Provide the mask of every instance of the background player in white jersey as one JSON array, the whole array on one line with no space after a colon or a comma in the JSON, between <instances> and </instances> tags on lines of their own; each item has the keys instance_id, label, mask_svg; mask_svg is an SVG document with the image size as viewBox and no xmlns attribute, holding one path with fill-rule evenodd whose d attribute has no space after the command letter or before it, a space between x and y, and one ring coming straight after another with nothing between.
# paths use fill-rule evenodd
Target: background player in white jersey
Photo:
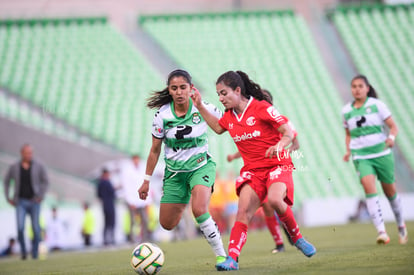
<instances>
[{"instance_id":1,"label":"background player in white jersey","mask_svg":"<svg viewBox=\"0 0 414 275\"><path fill-rule=\"evenodd\" d=\"M344 125L346 133L346 153L343 160L348 161L351 155L365 193L368 211L375 226L378 232L377 243L381 244L385 244L389 243L390 239L386 231L377 194L376 183L376 176L381 183L382 188L389 201L398 225L399 235L399 243L404 244L408 241L407 230L402 215L402 208L400 198L396 192L394 170L394 158L391 149L394 145L395 140L398 130L396 125L387 106L382 101L378 100L375 90L369 83L366 77L362 75L356 75L351 82L351 89L354 100L343 107L342 112ZM385 124L389 129L389 133L387 137L384 128Z\"/></svg>"},{"instance_id":2,"label":"background player in white jersey","mask_svg":"<svg viewBox=\"0 0 414 275\"><path fill-rule=\"evenodd\" d=\"M222 242L220 233L214 221L208 211L208 207L215 179L215 164L208 152L207 125L190 99L190 94L194 87L189 73L183 70L175 70L168 75L167 86L164 90L156 92L149 98L147 106L152 109L159 108L154 117L152 131L152 146L147 160L146 173L143 183L138 191L140 198L145 200L148 196L150 179L160 155L162 142L164 142L165 159L166 165L164 178L163 191L160 207L160 223L163 228L170 230L177 226L187 205L192 197L191 204L192 212L202 232L215 253L217 265L225 260L226 254ZM204 106L217 116L221 117L221 112L212 105L204 103Z\"/></svg>"}]
</instances>

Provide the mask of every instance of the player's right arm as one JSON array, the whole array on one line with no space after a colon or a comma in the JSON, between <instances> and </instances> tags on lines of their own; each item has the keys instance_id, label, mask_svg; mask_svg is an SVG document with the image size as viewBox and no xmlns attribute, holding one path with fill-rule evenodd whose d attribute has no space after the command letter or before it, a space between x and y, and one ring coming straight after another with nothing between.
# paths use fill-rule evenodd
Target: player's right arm
<instances>
[{"instance_id":1,"label":"player's right arm","mask_svg":"<svg viewBox=\"0 0 414 275\"><path fill-rule=\"evenodd\" d=\"M192 99L194 104L199 111L204 120L205 120L211 129L218 134L223 134L226 130L221 127L219 123L219 118L218 118L213 114L209 112L202 102L201 95L198 90L194 88L194 92L191 96Z\"/></svg>"},{"instance_id":2,"label":"player's right arm","mask_svg":"<svg viewBox=\"0 0 414 275\"><path fill-rule=\"evenodd\" d=\"M346 132L345 138L346 152L343 158L343 160L347 162L348 160L349 162L349 158L351 154L350 147L350 143L351 137L350 132L348 128L345 128L345 134Z\"/></svg>"},{"instance_id":3,"label":"player's right arm","mask_svg":"<svg viewBox=\"0 0 414 275\"><path fill-rule=\"evenodd\" d=\"M153 173L159 158L161 150L162 144L162 139L157 138L153 136L152 139L152 144L149 155L148 155L146 167L146 175L152 175ZM146 179L144 179L144 181L138 191L140 199L144 200L147 198L149 190L149 185L150 181Z\"/></svg>"}]
</instances>

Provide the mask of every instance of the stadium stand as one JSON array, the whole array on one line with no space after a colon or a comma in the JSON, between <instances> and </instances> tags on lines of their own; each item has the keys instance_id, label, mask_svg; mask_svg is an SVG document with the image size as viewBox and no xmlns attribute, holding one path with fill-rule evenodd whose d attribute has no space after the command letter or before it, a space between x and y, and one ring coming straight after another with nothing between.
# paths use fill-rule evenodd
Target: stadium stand
<instances>
[{"instance_id":1,"label":"stadium stand","mask_svg":"<svg viewBox=\"0 0 414 275\"><path fill-rule=\"evenodd\" d=\"M368 78L377 91L380 97L388 104L399 127L399 134L397 143L412 169L414 168L414 156L412 152L412 140L414 140L414 130L412 126L414 119L414 113L412 107L414 100L414 26L414 5L376 5L352 7L339 7L332 13L331 17L351 56L358 70Z\"/></svg>"},{"instance_id":2,"label":"stadium stand","mask_svg":"<svg viewBox=\"0 0 414 275\"><path fill-rule=\"evenodd\" d=\"M147 134L151 125L152 114L143 107L149 89L156 89L163 82L155 70L126 38L109 24L105 18L72 18L70 19L40 19L4 20L0 21L0 85L19 96L30 101L49 113L87 133L92 137L113 145L123 152L146 152L150 140ZM34 124L49 125L37 117L33 117L23 108L16 108L16 102L11 101L5 104L2 97L1 113ZM56 132L60 129L52 129Z\"/></svg>"},{"instance_id":3,"label":"stadium stand","mask_svg":"<svg viewBox=\"0 0 414 275\"><path fill-rule=\"evenodd\" d=\"M293 159L298 170L295 174L296 198L299 202L306 198L313 198L337 196L354 196L361 193L352 165L342 162L344 150L344 133L341 126L340 111L343 104L326 68L322 62L317 47L303 18L290 11L248 12L155 16L143 16L139 18L139 23L143 29L149 33L179 65L191 72L197 86L203 91L206 100L221 107L215 92L215 81L219 75L228 70L243 70L264 87L273 93L275 104L281 112L289 117L298 129L301 146L300 153ZM241 167L241 162L229 165L225 160L226 155L236 150L232 140L227 137L211 137L211 148L219 163L219 171L236 170Z\"/></svg>"}]
</instances>

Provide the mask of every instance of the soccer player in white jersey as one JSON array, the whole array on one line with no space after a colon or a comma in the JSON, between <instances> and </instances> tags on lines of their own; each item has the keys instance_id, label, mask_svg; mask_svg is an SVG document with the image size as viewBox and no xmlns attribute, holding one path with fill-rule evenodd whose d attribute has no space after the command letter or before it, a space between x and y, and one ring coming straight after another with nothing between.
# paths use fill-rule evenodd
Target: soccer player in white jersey
<instances>
[{"instance_id":1,"label":"soccer player in white jersey","mask_svg":"<svg viewBox=\"0 0 414 275\"><path fill-rule=\"evenodd\" d=\"M190 99L190 95L194 87L189 73L183 70L175 70L168 75L167 86L164 90L156 92L149 98L147 106L152 109L158 108L153 120L152 131L152 144L147 162L145 179L138 191L140 198L145 200L148 196L150 179L160 155L162 142L164 143L165 159L166 166L164 178L163 191L160 207L160 225L167 230L172 230L178 224L187 205L192 197L191 204L192 211L201 231L216 254L216 265L226 260L226 253L224 249L220 233L214 221L208 211L209 202L215 180L215 164L208 152L207 125ZM204 102L204 106L218 117L222 115L220 111L211 105Z\"/></svg>"},{"instance_id":2,"label":"soccer player in white jersey","mask_svg":"<svg viewBox=\"0 0 414 275\"><path fill-rule=\"evenodd\" d=\"M390 240L385 227L378 198L376 186L376 177L378 177L384 192L388 199L395 216L398 225L399 237L399 242L403 244L407 243L408 237L406 226L402 216L402 211L401 200L396 191L394 171L394 159L391 148L393 147L398 130L396 125L387 106L381 101L377 97L375 89L370 85L367 78L362 75L357 75L352 79L351 86L351 90L354 100L343 107L342 112L344 125L346 133L346 153L343 157L344 161L348 161L351 155L358 175L366 195L366 202L369 214L378 232L377 244L387 244ZM389 132L388 137L384 129L384 125L389 128Z\"/></svg>"}]
</instances>

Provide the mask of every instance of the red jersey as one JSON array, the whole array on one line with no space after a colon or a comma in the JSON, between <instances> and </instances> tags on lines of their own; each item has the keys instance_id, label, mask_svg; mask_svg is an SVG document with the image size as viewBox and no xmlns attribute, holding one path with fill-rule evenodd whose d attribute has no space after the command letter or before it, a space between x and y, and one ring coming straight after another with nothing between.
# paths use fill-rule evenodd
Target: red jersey
<instances>
[{"instance_id":1,"label":"red jersey","mask_svg":"<svg viewBox=\"0 0 414 275\"><path fill-rule=\"evenodd\" d=\"M236 145L244 161L243 171L249 170L257 168L267 168L274 167L278 165L287 165L292 164L291 158L287 151L283 149L278 155L271 158L266 158L265 154L269 147L276 145L280 140L282 136L277 129L282 125L288 123L287 118L281 115L272 105L265 101L258 101L252 97L249 101L244 111L241 115L237 115L232 109L226 111L222 118L219 121L220 126L224 129L228 130Z\"/></svg>"}]
</instances>

